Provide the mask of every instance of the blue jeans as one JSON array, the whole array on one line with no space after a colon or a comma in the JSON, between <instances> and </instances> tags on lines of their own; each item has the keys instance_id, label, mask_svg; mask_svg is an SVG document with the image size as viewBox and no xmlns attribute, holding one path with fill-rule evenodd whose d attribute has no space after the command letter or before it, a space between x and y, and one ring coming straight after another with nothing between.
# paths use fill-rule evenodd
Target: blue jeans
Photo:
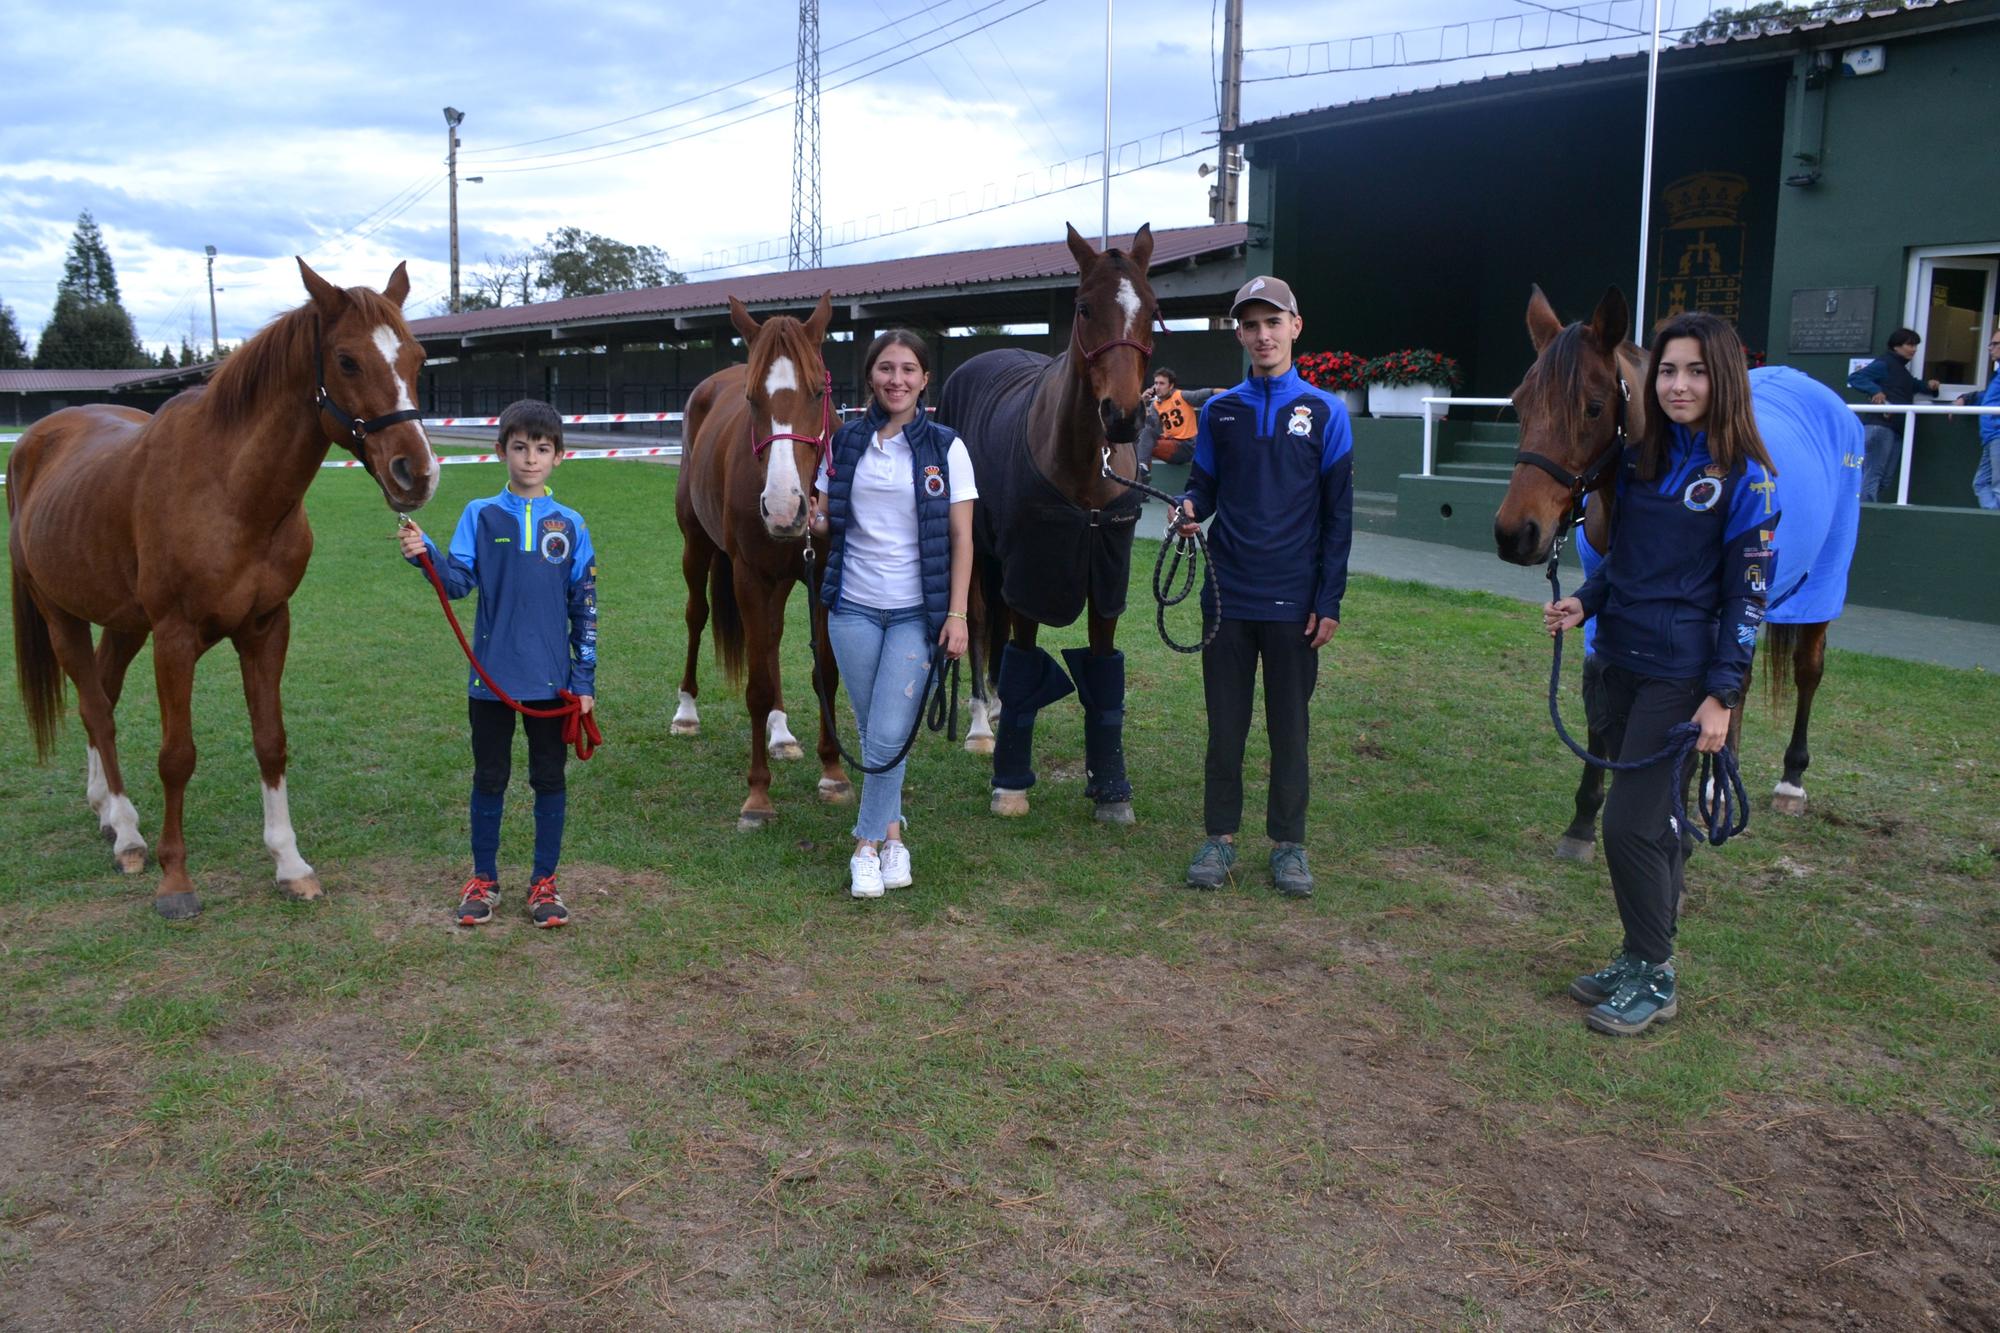
<instances>
[{"instance_id":1,"label":"blue jeans","mask_svg":"<svg viewBox=\"0 0 2000 1333\"><path fill-rule=\"evenodd\" d=\"M1895 481L1900 471L1901 449L1901 432L1880 424L1868 424L1865 430L1865 458L1860 496L1863 503L1876 503L1883 484L1888 483L1889 494L1880 501L1893 504L1896 491Z\"/></svg>"},{"instance_id":2,"label":"blue jeans","mask_svg":"<svg viewBox=\"0 0 2000 1333\"><path fill-rule=\"evenodd\" d=\"M1979 506L1989 510L2000 509L2000 437L1981 440L1979 460L1973 481L1973 487Z\"/></svg>"},{"instance_id":3,"label":"blue jeans","mask_svg":"<svg viewBox=\"0 0 2000 1333\"><path fill-rule=\"evenodd\" d=\"M933 647L923 606L884 611L858 606L842 598L829 617L827 634L856 717L863 765L874 768L892 758L915 726L925 696ZM885 838L890 824L903 822L901 803L905 764L900 763L884 773L864 775L854 837L878 842Z\"/></svg>"}]
</instances>

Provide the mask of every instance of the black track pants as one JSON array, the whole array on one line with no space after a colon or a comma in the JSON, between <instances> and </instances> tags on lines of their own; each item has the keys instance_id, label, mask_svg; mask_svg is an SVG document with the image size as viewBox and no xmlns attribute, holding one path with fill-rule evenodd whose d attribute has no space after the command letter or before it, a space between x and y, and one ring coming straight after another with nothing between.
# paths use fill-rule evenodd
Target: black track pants
<instances>
[{"instance_id":1,"label":"black track pants","mask_svg":"<svg viewBox=\"0 0 2000 1333\"><path fill-rule=\"evenodd\" d=\"M1674 786L1682 780L1678 765L1666 761L1641 769L1613 774L1603 813L1604 852L1625 934L1623 948L1656 965L1672 957L1678 905L1684 888L1683 832L1676 827L1672 811ZM1625 763L1645 758L1660 751L1672 726L1691 720L1706 694L1702 680L1646 677L1607 663L1600 682L1606 722L1604 733L1611 757Z\"/></svg>"},{"instance_id":2,"label":"black track pants","mask_svg":"<svg viewBox=\"0 0 2000 1333\"><path fill-rule=\"evenodd\" d=\"M1243 801L1242 766L1251 717L1259 658L1263 664L1266 723L1272 755L1267 809L1267 832L1274 842L1303 842L1309 789L1308 746L1309 703L1316 683L1318 654L1304 634L1304 622L1224 620L1202 658L1208 733L1205 767L1204 819L1208 836L1234 835L1240 829Z\"/></svg>"}]
</instances>

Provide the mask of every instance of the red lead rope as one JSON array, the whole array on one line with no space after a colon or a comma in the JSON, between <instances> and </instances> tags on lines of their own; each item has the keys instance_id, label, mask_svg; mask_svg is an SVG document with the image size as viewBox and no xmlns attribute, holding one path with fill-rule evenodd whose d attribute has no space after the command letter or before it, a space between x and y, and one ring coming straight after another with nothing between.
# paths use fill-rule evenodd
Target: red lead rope
<instances>
[{"instance_id":1,"label":"red lead rope","mask_svg":"<svg viewBox=\"0 0 2000 1333\"><path fill-rule=\"evenodd\" d=\"M564 719L562 738L565 746L573 746L579 760L589 760L603 740L594 712L585 713L576 694L566 689L558 691L565 704L556 709L538 709L525 706L508 695L492 678L474 653L453 610L446 590L426 548L417 558L439 598L440 604L464 654L481 681L505 705L524 716L544 718L559 717Z\"/></svg>"}]
</instances>

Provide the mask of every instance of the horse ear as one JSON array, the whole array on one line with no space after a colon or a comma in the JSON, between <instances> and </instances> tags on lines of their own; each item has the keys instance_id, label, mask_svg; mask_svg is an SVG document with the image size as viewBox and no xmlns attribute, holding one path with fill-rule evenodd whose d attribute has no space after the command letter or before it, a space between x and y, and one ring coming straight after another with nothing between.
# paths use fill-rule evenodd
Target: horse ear
<instances>
[{"instance_id":1,"label":"horse ear","mask_svg":"<svg viewBox=\"0 0 2000 1333\"><path fill-rule=\"evenodd\" d=\"M1077 263L1079 274L1087 274L1099 258L1099 253L1092 244L1078 232L1072 224L1066 224L1067 230L1066 242Z\"/></svg>"},{"instance_id":2,"label":"horse ear","mask_svg":"<svg viewBox=\"0 0 2000 1333\"><path fill-rule=\"evenodd\" d=\"M1145 223L1134 235L1131 245L1131 259L1143 274L1149 270L1154 241L1150 228L1150 223Z\"/></svg>"},{"instance_id":3,"label":"horse ear","mask_svg":"<svg viewBox=\"0 0 2000 1333\"><path fill-rule=\"evenodd\" d=\"M1537 283L1531 286L1531 295L1526 314L1526 327L1537 355L1562 331L1563 325Z\"/></svg>"},{"instance_id":4,"label":"horse ear","mask_svg":"<svg viewBox=\"0 0 2000 1333\"><path fill-rule=\"evenodd\" d=\"M818 343L824 340L831 318L831 294L830 289L823 294L806 324L806 329L813 342Z\"/></svg>"},{"instance_id":5,"label":"horse ear","mask_svg":"<svg viewBox=\"0 0 2000 1333\"><path fill-rule=\"evenodd\" d=\"M336 317L344 310L346 303L345 293L321 277L300 257L296 257L303 282L315 306L327 317Z\"/></svg>"},{"instance_id":6,"label":"horse ear","mask_svg":"<svg viewBox=\"0 0 2000 1333\"><path fill-rule=\"evenodd\" d=\"M744 339L747 345L755 340L761 326L738 298L732 295L728 299L731 323Z\"/></svg>"},{"instance_id":7,"label":"horse ear","mask_svg":"<svg viewBox=\"0 0 2000 1333\"><path fill-rule=\"evenodd\" d=\"M1605 352L1614 352L1624 341L1630 325L1630 311L1622 291L1614 285L1609 287L1594 313L1590 329L1590 335L1595 345Z\"/></svg>"},{"instance_id":8,"label":"horse ear","mask_svg":"<svg viewBox=\"0 0 2000 1333\"><path fill-rule=\"evenodd\" d=\"M382 295L400 308L404 305L410 290L410 284L407 272L406 262L400 262L392 273L382 290Z\"/></svg>"}]
</instances>

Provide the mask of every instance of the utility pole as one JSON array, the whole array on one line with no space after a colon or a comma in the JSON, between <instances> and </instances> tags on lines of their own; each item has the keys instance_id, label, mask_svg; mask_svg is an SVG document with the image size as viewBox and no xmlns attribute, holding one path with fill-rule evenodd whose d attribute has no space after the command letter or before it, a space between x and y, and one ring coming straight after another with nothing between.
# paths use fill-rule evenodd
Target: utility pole
<instances>
[{"instance_id":1,"label":"utility pole","mask_svg":"<svg viewBox=\"0 0 2000 1333\"><path fill-rule=\"evenodd\" d=\"M1233 222L1238 219L1238 186L1242 172L1241 147L1227 142L1227 136L1239 127L1241 110L1243 0L1225 0L1218 128L1219 134L1218 161L1215 168L1217 179L1210 192L1210 218L1214 223Z\"/></svg>"},{"instance_id":2,"label":"utility pole","mask_svg":"<svg viewBox=\"0 0 2000 1333\"><path fill-rule=\"evenodd\" d=\"M820 49L819 0L800 0L795 78L795 107L791 221L788 269L818 268L822 263L820 116Z\"/></svg>"},{"instance_id":3,"label":"utility pole","mask_svg":"<svg viewBox=\"0 0 2000 1333\"><path fill-rule=\"evenodd\" d=\"M1112 165L1111 148L1113 93L1113 0L1105 0L1105 99L1102 174L1102 207L1100 249L1108 249Z\"/></svg>"},{"instance_id":4,"label":"utility pole","mask_svg":"<svg viewBox=\"0 0 2000 1333\"><path fill-rule=\"evenodd\" d=\"M217 314L214 279L214 262L218 252L213 244L205 246L210 306L211 310L212 356L219 359L219 325Z\"/></svg>"},{"instance_id":5,"label":"utility pole","mask_svg":"<svg viewBox=\"0 0 2000 1333\"><path fill-rule=\"evenodd\" d=\"M456 153L460 143L457 130L465 114L451 106L445 106L443 113L447 125L448 151L450 268L449 310L457 314L461 308L458 227Z\"/></svg>"}]
</instances>

